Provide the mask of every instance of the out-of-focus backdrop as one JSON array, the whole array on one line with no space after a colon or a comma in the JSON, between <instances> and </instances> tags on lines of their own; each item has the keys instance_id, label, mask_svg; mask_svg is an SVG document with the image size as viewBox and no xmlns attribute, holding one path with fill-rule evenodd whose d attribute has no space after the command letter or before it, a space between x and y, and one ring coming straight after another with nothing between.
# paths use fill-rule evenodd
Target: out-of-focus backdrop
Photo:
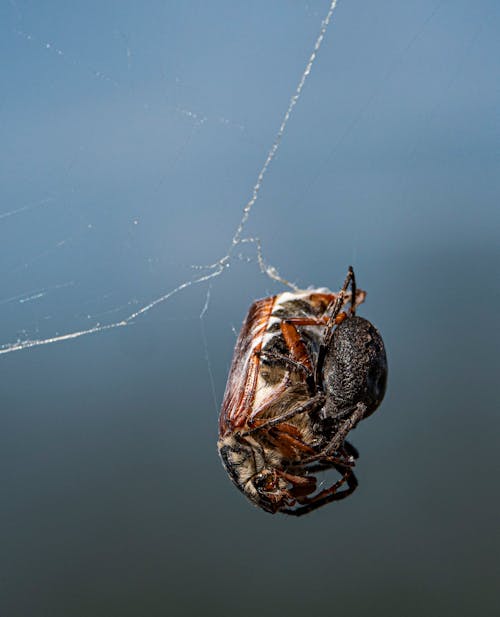
<instances>
[{"instance_id":1,"label":"out-of-focus backdrop","mask_svg":"<svg viewBox=\"0 0 500 617\"><path fill-rule=\"evenodd\" d=\"M340 2L244 232L262 240L265 260L296 284L339 287L351 262L368 297L360 313L378 325L386 341L390 366L389 390L382 408L354 432L351 441L360 449L359 488L351 498L298 520L268 515L252 507L232 486L216 456L217 416L237 330L251 301L283 288L259 272L253 244L240 244L222 275L167 297L128 325L49 344L48 339L114 324L204 272L190 267L223 259L317 36L329 1L47 2L11 0L0 5L0 175L1 509L0 614L10 617L70 617L232 615L466 616L498 614L498 438L499 180L498 1ZM16 344L37 339L46 344L16 352Z\"/></svg>"}]
</instances>

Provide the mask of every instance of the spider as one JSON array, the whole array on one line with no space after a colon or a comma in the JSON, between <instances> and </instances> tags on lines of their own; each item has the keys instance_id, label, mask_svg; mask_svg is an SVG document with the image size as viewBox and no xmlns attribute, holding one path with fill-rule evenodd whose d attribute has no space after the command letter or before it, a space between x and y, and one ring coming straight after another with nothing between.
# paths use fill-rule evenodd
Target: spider
<instances>
[{"instance_id":1,"label":"spider","mask_svg":"<svg viewBox=\"0 0 500 617\"><path fill-rule=\"evenodd\" d=\"M357 306L364 300L366 293L357 289L354 272L351 266L341 289L337 295L324 288L283 293L254 302L243 324L236 345L219 421L219 452L228 474L237 487L255 504L268 512L300 516L331 502L345 498L355 490L357 481L353 472L357 451L346 440L348 433L379 406L385 393L387 370L385 348L380 334L370 322L356 315ZM334 468L342 477L328 488L318 491L315 473Z\"/></svg>"}]
</instances>

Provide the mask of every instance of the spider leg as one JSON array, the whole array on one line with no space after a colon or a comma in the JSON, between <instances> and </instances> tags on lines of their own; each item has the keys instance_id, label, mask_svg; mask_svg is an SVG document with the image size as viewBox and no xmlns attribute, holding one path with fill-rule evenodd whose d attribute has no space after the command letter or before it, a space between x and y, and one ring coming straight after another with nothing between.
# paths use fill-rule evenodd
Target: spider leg
<instances>
[{"instance_id":1,"label":"spider leg","mask_svg":"<svg viewBox=\"0 0 500 617\"><path fill-rule=\"evenodd\" d=\"M366 411L366 406L360 402L354 409L349 409L352 414L341 425L330 442L321 452L302 461L303 466L315 462L325 462L329 460L343 467L353 467L355 459L359 457L358 451L348 442L345 439L348 434L363 417ZM341 456L335 456L339 452Z\"/></svg>"},{"instance_id":2,"label":"spider leg","mask_svg":"<svg viewBox=\"0 0 500 617\"><path fill-rule=\"evenodd\" d=\"M349 265L347 276L341 289L327 309L325 313L329 314L328 320L323 337L323 343L320 347L317 360L315 374L315 381L319 388L322 389L322 374L323 366L327 350L329 347L335 326L340 324L348 315L344 312L340 312L344 304L345 295L350 284L351 287L350 306L349 312L350 316L355 315L356 308L364 299L366 295L362 290L358 292L353 268Z\"/></svg>"},{"instance_id":3,"label":"spider leg","mask_svg":"<svg viewBox=\"0 0 500 617\"><path fill-rule=\"evenodd\" d=\"M351 414L357 408L355 407L350 407L342 409L341 409L337 411L333 412L328 415L328 419L331 421L337 421L342 419Z\"/></svg>"},{"instance_id":4,"label":"spider leg","mask_svg":"<svg viewBox=\"0 0 500 617\"><path fill-rule=\"evenodd\" d=\"M346 472L346 469L352 469L355 465L354 459L350 461L348 457L342 458L331 456L326 457L321 455L318 457L311 457L310 462L305 464L303 460L295 466L293 464L288 467L298 473L300 471L304 473L312 473L324 471L334 468L342 475Z\"/></svg>"},{"instance_id":5,"label":"spider leg","mask_svg":"<svg viewBox=\"0 0 500 617\"><path fill-rule=\"evenodd\" d=\"M351 285L351 302L350 313L355 315L356 301L356 292L357 290L355 276L352 266L349 266L347 274L344 282L340 292L335 302L334 306L340 304L337 309L337 313L339 311L342 304L343 297L344 297L349 285ZM335 317L334 311L332 309L332 316Z\"/></svg>"},{"instance_id":6,"label":"spider leg","mask_svg":"<svg viewBox=\"0 0 500 617\"><path fill-rule=\"evenodd\" d=\"M364 416L367 408L363 403L358 403L352 412L352 413L341 425L336 432L332 440L324 450L325 456L330 452L338 451L344 445L345 439L350 431L351 431Z\"/></svg>"},{"instance_id":7,"label":"spider leg","mask_svg":"<svg viewBox=\"0 0 500 617\"><path fill-rule=\"evenodd\" d=\"M359 453L357 449L349 442L345 440L343 445L344 451L345 449L346 454L354 459L358 459L359 457Z\"/></svg>"},{"instance_id":8,"label":"spider leg","mask_svg":"<svg viewBox=\"0 0 500 617\"><path fill-rule=\"evenodd\" d=\"M347 451L342 448L338 450L341 456L337 456L325 448L324 450L301 461L300 466L310 471L325 469L333 467L337 465L343 469L355 467L355 457L347 453ZM315 463L315 466L310 464Z\"/></svg>"},{"instance_id":9,"label":"spider leg","mask_svg":"<svg viewBox=\"0 0 500 617\"><path fill-rule=\"evenodd\" d=\"M348 280L350 277L351 289L351 304L350 311L351 315L355 315L356 303L356 291L357 291L355 275L352 266L349 266L348 273L345 284L348 284Z\"/></svg>"},{"instance_id":10,"label":"spider leg","mask_svg":"<svg viewBox=\"0 0 500 617\"><path fill-rule=\"evenodd\" d=\"M336 297L331 307L328 307L327 312L329 316L327 327L325 333L325 342L329 340L336 319L344 303L345 295L350 283L351 285L351 299L350 314L355 315L356 299L356 285L354 272L352 266L349 266L348 272L342 288Z\"/></svg>"}]
</instances>

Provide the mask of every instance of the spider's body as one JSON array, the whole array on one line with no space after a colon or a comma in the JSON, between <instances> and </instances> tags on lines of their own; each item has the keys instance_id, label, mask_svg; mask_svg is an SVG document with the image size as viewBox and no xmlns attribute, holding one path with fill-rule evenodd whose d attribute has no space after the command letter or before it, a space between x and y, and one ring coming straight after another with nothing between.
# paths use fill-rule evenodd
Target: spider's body
<instances>
[{"instance_id":1,"label":"spider's body","mask_svg":"<svg viewBox=\"0 0 500 617\"><path fill-rule=\"evenodd\" d=\"M355 489L356 481L352 469L356 452L345 440L347 433L378 406L383 396L386 372L385 353L380 335L369 322L354 316L355 307L365 299L365 293L355 289L354 276L351 269L342 290L337 295L324 288L283 293L254 302L243 324L236 346L220 415L219 430L219 452L233 483L255 504L272 513L279 511L296 515L303 514L333 500L345 497ZM333 486L314 495L317 482L313 472L334 467L343 476ZM341 310L350 304L350 316ZM352 292L347 292L348 284L352 282ZM337 491L346 482L347 488Z\"/></svg>"}]
</instances>

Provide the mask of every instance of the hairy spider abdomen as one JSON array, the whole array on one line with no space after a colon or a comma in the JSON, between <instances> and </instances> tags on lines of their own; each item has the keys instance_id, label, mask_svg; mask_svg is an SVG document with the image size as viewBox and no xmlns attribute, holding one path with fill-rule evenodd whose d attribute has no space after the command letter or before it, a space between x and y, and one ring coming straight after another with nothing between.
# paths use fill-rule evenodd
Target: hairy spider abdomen
<instances>
[{"instance_id":1,"label":"hairy spider abdomen","mask_svg":"<svg viewBox=\"0 0 500 617\"><path fill-rule=\"evenodd\" d=\"M335 329L330 343L326 352L323 369L323 385L327 400L325 407L325 413L326 417L339 414L343 411L356 407L360 403L367 407L363 417L367 417L377 409L385 394L387 375L387 363L385 349L382 339L377 329L367 320L357 316L351 316L346 319Z\"/></svg>"}]
</instances>

